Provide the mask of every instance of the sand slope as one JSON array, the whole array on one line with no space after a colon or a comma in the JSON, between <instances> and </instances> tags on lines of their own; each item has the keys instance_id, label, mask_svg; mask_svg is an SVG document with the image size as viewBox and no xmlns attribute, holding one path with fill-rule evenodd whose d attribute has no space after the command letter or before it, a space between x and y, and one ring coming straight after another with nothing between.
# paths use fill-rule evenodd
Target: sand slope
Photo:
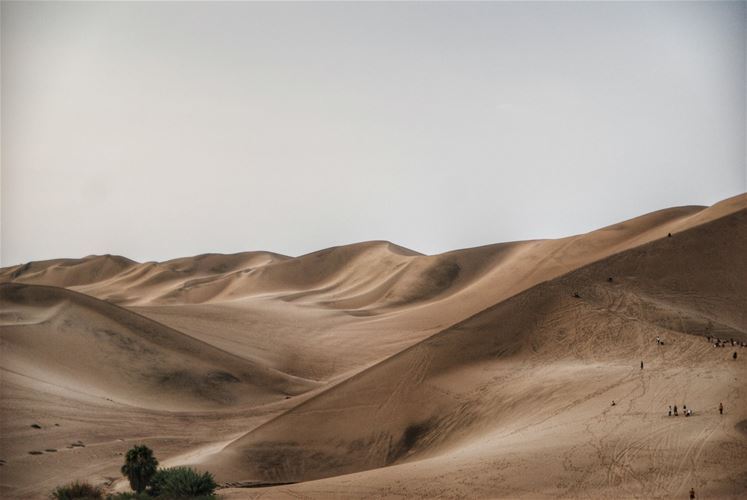
<instances>
[{"instance_id":1,"label":"sand slope","mask_svg":"<svg viewBox=\"0 0 747 500\"><path fill-rule=\"evenodd\" d=\"M243 475L247 481L294 482L374 468L433 455L524 420L520 415L552 415L559 410L570 411L569 403L580 391L565 387L583 380L588 396L608 393L614 399L612 380L636 373L635 358L653 360L664 353L670 367L701 365L704 353L710 354L710 345L703 339L694 340L685 335L713 335L747 341L747 307L733 297L747 297L747 263L741 250L747 250L747 211L742 211L709 224L614 256L535 287L439 333L309 401L231 444L215 461L214 468L230 479ZM666 337L673 345L659 349L653 340L657 335ZM699 404L715 409L717 398L713 395ZM650 414L661 414L667 403L663 398L660 408L650 408ZM747 461L747 443L743 443L741 457ZM542 372L555 374L551 380L542 379ZM594 384L594 374L603 375L601 383ZM532 381L528 370L536 370L537 379Z\"/></svg>"},{"instance_id":2,"label":"sand slope","mask_svg":"<svg viewBox=\"0 0 747 500\"><path fill-rule=\"evenodd\" d=\"M11 498L43 498L55 485L76 477L111 485L117 478L122 453L134 442L147 442L168 465L185 463L208 469L229 486L296 482L283 486L223 489L226 498L282 497L353 498L371 497L540 498L548 497L679 498L694 486L701 497L738 498L747 488L747 402L744 386L746 351L738 347L714 348L704 339L708 335L747 341L747 194L707 207L680 207L659 211L589 233L561 239L505 243L426 256L381 240L336 247L293 258L261 251L229 255L212 254L143 264L112 255L29 263L0 270L0 496ZM695 407L694 417L666 417L666 407L673 404ZM720 401L728 407L723 417L715 410Z\"/></svg>"},{"instance_id":3,"label":"sand slope","mask_svg":"<svg viewBox=\"0 0 747 500\"><path fill-rule=\"evenodd\" d=\"M0 341L3 349L3 369L35 379L49 381L73 391L94 395L133 405L161 409L183 409L206 408L252 401L258 404L283 395L303 392L313 387L313 383L254 364L122 308L69 290L36 285L1 284L0 299L3 305Z\"/></svg>"}]
</instances>

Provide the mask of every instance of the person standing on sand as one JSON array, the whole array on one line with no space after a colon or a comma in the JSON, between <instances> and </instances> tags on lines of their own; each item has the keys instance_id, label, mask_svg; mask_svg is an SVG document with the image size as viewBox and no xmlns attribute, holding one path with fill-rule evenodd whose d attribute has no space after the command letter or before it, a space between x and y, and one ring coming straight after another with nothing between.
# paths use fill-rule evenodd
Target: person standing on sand
<instances>
[{"instance_id":1,"label":"person standing on sand","mask_svg":"<svg viewBox=\"0 0 747 500\"><path fill-rule=\"evenodd\" d=\"M733 360L736 360L737 358L737 354L736 350L733 354Z\"/></svg>"},{"instance_id":2,"label":"person standing on sand","mask_svg":"<svg viewBox=\"0 0 747 500\"><path fill-rule=\"evenodd\" d=\"M721 401L719 404L719 411L722 416L723 414L723 405Z\"/></svg>"},{"instance_id":3,"label":"person standing on sand","mask_svg":"<svg viewBox=\"0 0 747 500\"><path fill-rule=\"evenodd\" d=\"M672 407L670 404L668 411L668 416L672 417Z\"/></svg>"},{"instance_id":4,"label":"person standing on sand","mask_svg":"<svg viewBox=\"0 0 747 500\"><path fill-rule=\"evenodd\" d=\"M695 493L694 488L691 488L689 494L689 496L690 500L694 500L695 498Z\"/></svg>"},{"instance_id":5,"label":"person standing on sand","mask_svg":"<svg viewBox=\"0 0 747 500\"><path fill-rule=\"evenodd\" d=\"M673 409L674 415L674 416L678 416L678 410L677 405L674 405L674 411Z\"/></svg>"},{"instance_id":6,"label":"person standing on sand","mask_svg":"<svg viewBox=\"0 0 747 500\"><path fill-rule=\"evenodd\" d=\"M644 366L644 364L642 360L640 364L640 369L642 370Z\"/></svg>"}]
</instances>

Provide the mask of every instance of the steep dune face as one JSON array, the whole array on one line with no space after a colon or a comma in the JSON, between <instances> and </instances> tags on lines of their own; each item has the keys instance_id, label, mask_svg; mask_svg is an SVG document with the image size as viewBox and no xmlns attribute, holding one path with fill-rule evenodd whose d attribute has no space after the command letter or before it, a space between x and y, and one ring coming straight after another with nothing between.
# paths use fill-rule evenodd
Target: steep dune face
<instances>
[{"instance_id":1,"label":"steep dune face","mask_svg":"<svg viewBox=\"0 0 747 500\"><path fill-rule=\"evenodd\" d=\"M33 285L3 284L0 288L0 300L3 304L1 337L4 369L34 379L49 382L76 392L140 407L163 409L186 409L211 408L250 403L259 404L313 388L313 383L255 364L213 347L153 321L121 308L84 295L58 288Z\"/></svg>"},{"instance_id":2,"label":"steep dune face","mask_svg":"<svg viewBox=\"0 0 747 500\"><path fill-rule=\"evenodd\" d=\"M278 483L305 481L437 456L456 446L465 446L487 434L500 432L503 426L571 410L579 392L576 385L583 382L588 396L605 393L637 374L630 361L666 355L665 365L704 366L713 348L702 338L709 334L747 342L747 311L743 299L747 295L747 210L741 210L719 220L611 257L541 285L490 308L426 340L318 396L233 443L207 464L223 477L253 482ZM673 344L664 351L652 340L659 335ZM742 443L739 453L747 459L747 443ZM708 404L714 408L719 395L714 395ZM661 398L659 412L666 407L666 398ZM746 375L747 371L740 367L735 374Z\"/></svg>"}]
</instances>

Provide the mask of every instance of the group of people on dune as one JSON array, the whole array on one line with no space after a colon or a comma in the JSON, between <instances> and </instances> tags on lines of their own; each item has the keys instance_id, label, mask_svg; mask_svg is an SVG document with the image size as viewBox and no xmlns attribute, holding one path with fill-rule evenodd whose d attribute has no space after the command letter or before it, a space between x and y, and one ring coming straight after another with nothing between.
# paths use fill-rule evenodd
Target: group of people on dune
<instances>
[{"instance_id":1,"label":"group of people on dune","mask_svg":"<svg viewBox=\"0 0 747 500\"><path fill-rule=\"evenodd\" d=\"M714 348L722 347L722 348L729 344L732 346L740 347L742 348L747 347L747 342L743 341L735 341L734 339L724 340L718 338L709 336L707 337L708 341L712 343ZM737 351L734 351L732 355L732 360L737 360L738 356Z\"/></svg>"},{"instance_id":2,"label":"group of people on dune","mask_svg":"<svg viewBox=\"0 0 747 500\"><path fill-rule=\"evenodd\" d=\"M714 347L725 347L728 345L742 348L747 347L747 342L743 341L738 341L731 338L727 340L707 335L708 343L712 343ZM680 411L676 404L668 407L668 416L679 416ZM691 416L695 413L692 408L688 408L686 404L682 404L682 414L687 417ZM696 498L694 487L689 490L689 497L691 500ZM659 336L655 338L657 345L665 345L665 341ZM724 405L721 401L718 406L719 414L723 415L724 411ZM731 358L736 361L738 357L737 351L734 351ZM577 292L573 292L573 298L581 298L581 295ZM640 362L640 369L644 370L644 363L642 359ZM615 406L618 404L613 400L610 406ZM611 276L607 281L614 282ZM667 236L671 237L671 233Z\"/></svg>"},{"instance_id":3,"label":"group of people on dune","mask_svg":"<svg viewBox=\"0 0 747 500\"><path fill-rule=\"evenodd\" d=\"M735 339L729 339L729 341L710 336L707 337L709 342L713 342L714 347L724 347L728 341L733 346L738 346L743 347L747 346L747 343L733 340ZM668 416L678 416L679 413L677 405L669 406L668 412ZM693 412L692 408L688 409L686 404L682 406L684 416L692 416ZM664 341L658 336L656 338L657 345L664 345ZM723 415L724 407L721 401L718 408L721 415ZM734 360L738 359L736 350L732 356ZM641 361L641 370L644 366L643 361ZM613 405L615 404L613 400Z\"/></svg>"},{"instance_id":4,"label":"group of people on dune","mask_svg":"<svg viewBox=\"0 0 747 500\"><path fill-rule=\"evenodd\" d=\"M673 406L674 407L670 406L669 405L668 416L679 416L677 404ZM687 409L687 405L683 405L683 415L687 417L693 415L693 411L692 408ZM720 403L720 408L722 409L723 407Z\"/></svg>"},{"instance_id":5,"label":"group of people on dune","mask_svg":"<svg viewBox=\"0 0 747 500\"><path fill-rule=\"evenodd\" d=\"M716 337L709 336L707 337L708 341L712 343L714 347L724 347L728 344L732 345L730 346L743 347L741 348L747 347L747 342L743 341L736 341L732 338L728 340L721 339Z\"/></svg>"},{"instance_id":6,"label":"group of people on dune","mask_svg":"<svg viewBox=\"0 0 747 500\"><path fill-rule=\"evenodd\" d=\"M747 347L747 342L743 341L736 341L733 339L726 340L708 335L707 338L708 342L713 344L716 348L720 347L722 348L729 344L733 346L742 348ZM668 415L671 416L678 416L678 409L677 405L669 406ZM684 416L691 416L693 413L692 408L688 409L686 405L683 405ZM690 500L694 500L696 497L694 488L690 488L689 495ZM724 409L723 402L720 402L718 408L720 415L723 415ZM656 339L657 345L662 345L663 341L657 336ZM734 351L732 357L733 360L737 360L738 356L736 351Z\"/></svg>"}]
</instances>

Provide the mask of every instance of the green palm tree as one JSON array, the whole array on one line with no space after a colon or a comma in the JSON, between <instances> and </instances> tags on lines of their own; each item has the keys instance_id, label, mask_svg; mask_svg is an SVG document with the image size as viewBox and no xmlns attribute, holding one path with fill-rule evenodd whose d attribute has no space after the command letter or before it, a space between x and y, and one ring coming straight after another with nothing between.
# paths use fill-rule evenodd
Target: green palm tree
<instances>
[{"instance_id":1,"label":"green palm tree","mask_svg":"<svg viewBox=\"0 0 747 500\"><path fill-rule=\"evenodd\" d=\"M125 462L121 469L122 474L128 478L131 488L138 493L143 492L156 472L158 464L157 458L155 458L151 449L144 445L136 445L127 452Z\"/></svg>"}]
</instances>

